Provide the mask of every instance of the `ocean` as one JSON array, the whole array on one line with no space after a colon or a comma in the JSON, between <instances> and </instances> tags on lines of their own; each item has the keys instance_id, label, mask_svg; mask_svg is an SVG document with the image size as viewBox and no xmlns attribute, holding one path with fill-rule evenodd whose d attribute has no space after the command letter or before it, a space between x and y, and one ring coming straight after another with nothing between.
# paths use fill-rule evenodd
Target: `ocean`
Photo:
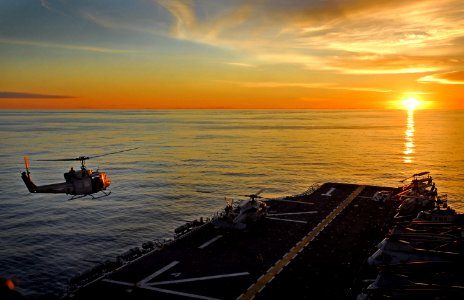
<instances>
[{"instance_id":1,"label":"ocean","mask_svg":"<svg viewBox=\"0 0 464 300\"><path fill-rule=\"evenodd\" d=\"M12 278L17 282L18 290L31 299L54 299L62 295L70 278L147 241L172 238L175 228L191 220L210 216L224 207L224 198L245 199L242 195L264 190L261 195L269 198L302 193L315 183L336 182L389 186L400 186L399 180L421 171L431 171L439 193L448 193L449 205L464 213L464 111L419 110L415 111L371 110L196 110L22 111L0 110L0 276ZM64 182L63 174L72 167L79 169L79 162L59 161L45 162L40 159L74 158L83 155L94 156L136 147L139 149L95 158L86 161L87 168L107 172L111 181L111 195L100 199L85 198L72 200L66 194L30 194L19 176L24 168L23 156L29 156L31 176L36 184Z\"/></svg>"}]
</instances>

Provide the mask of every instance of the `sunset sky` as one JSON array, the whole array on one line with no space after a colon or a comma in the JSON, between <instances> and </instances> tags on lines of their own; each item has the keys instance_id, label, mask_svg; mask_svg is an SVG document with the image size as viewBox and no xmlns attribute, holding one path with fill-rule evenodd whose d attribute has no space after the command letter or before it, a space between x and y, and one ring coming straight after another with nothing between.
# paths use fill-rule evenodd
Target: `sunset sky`
<instances>
[{"instance_id":1,"label":"sunset sky","mask_svg":"<svg viewBox=\"0 0 464 300\"><path fill-rule=\"evenodd\" d=\"M0 5L0 108L110 108L396 108L406 99L416 99L421 102L418 108L464 108L464 42L464 0L422 0L418 1L390 0L278 0L197 0L1 0Z\"/></svg>"}]
</instances>

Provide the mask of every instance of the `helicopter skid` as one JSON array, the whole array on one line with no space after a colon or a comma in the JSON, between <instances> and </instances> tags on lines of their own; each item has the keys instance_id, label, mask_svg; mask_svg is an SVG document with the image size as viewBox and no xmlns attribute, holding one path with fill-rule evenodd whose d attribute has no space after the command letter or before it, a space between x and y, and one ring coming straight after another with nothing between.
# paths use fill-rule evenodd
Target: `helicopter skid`
<instances>
[{"instance_id":1,"label":"helicopter skid","mask_svg":"<svg viewBox=\"0 0 464 300\"><path fill-rule=\"evenodd\" d=\"M91 195L93 194L87 195L75 195L69 199L67 200L73 200L83 198L87 196L89 196L93 199L98 199L109 196L111 193L111 191L110 191L107 193L103 191L99 191L104 194L103 195L97 196Z\"/></svg>"}]
</instances>

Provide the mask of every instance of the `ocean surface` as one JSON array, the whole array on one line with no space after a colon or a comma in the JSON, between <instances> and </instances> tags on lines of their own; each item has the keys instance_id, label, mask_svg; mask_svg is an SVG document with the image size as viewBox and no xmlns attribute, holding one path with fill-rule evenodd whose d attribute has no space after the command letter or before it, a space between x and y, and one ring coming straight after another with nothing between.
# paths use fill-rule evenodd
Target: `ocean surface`
<instances>
[{"instance_id":1,"label":"ocean surface","mask_svg":"<svg viewBox=\"0 0 464 300\"><path fill-rule=\"evenodd\" d=\"M187 221L211 215L224 207L224 197L243 199L242 195L265 189L261 196L272 197L299 194L315 183L336 182L391 186L400 186L399 180L416 172L430 171L440 193L447 193L450 206L464 213L464 111L291 110L132 110L128 111L0 111L0 275L15 278L21 292L31 299L53 299L62 295L70 278L147 241L173 237L174 229ZM65 194L29 194L20 177L20 170L24 170L23 156L29 156L31 175L36 184L64 182L63 174L72 167L79 169L79 162L44 162L39 159L74 158L83 155L93 156L140 146L137 150L94 158L87 161L88 168L107 172L111 181L111 196L99 199L84 198L70 201Z\"/></svg>"}]
</instances>

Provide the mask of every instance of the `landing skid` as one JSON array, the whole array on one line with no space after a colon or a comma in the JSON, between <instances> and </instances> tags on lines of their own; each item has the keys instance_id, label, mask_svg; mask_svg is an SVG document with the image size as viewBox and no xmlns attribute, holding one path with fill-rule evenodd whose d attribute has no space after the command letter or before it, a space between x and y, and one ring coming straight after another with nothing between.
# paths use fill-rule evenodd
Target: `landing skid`
<instances>
[{"instance_id":1,"label":"landing skid","mask_svg":"<svg viewBox=\"0 0 464 300\"><path fill-rule=\"evenodd\" d=\"M93 199L97 199L105 197L110 195L111 193L111 191L108 192L100 191L103 195L97 196L92 195L94 194L84 195L75 195L69 199L67 200L73 200L83 198L87 196L89 196Z\"/></svg>"},{"instance_id":2,"label":"landing skid","mask_svg":"<svg viewBox=\"0 0 464 300\"><path fill-rule=\"evenodd\" d=\"M110 195L111 193L111 191L110 191L107 193L103 191L100 192L104 194L103 195L96 197L92 195L89 195L93 198L91 199L97 199L105 197Z\"/></svg>"}]
</instances>

